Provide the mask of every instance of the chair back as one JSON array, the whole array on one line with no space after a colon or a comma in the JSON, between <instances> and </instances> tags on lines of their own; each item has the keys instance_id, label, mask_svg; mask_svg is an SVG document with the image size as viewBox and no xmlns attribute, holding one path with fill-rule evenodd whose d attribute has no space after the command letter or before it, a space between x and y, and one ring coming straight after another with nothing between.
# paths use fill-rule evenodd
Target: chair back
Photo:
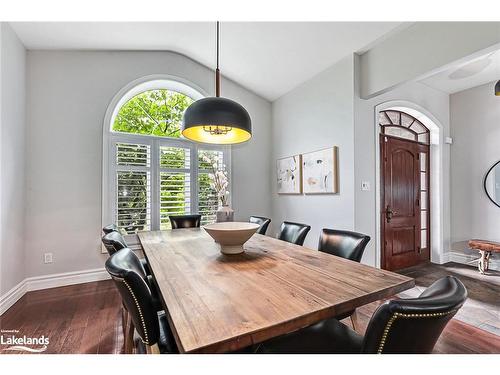
<instances>
[{"instance_id":1,"label":"chair back","mask_svg":"<svg viewBox=\"0 0 500 375\"><path fill-rule=\"evenodd\" d=\"M160 331L157 312L153 302L153 297L150 288L145 280L145 273L139 258L127 247L116 252L108 258L105 264L105 268L112 278L121 296L123 303L131 317L135 328L144 343L151 346L158 343L160 335Z\"/></svg>"},{"instance_id":2,"label":"chair back","mask_svg":"<svg viewBox=\"0 0 500 375\"><path fill-rule=\"evenodd\" d=\"M265 217L255 216L250 216L249 221L250 223L254 223L260 225L259 229L256 232L256 233L264 235L266 234L268 227L271 221L271 219Z\"/></svg>"},{"instance_id":3,"label":"chair back","mask_svg":"<svg viewBox=\"0 0 500 375\"><path fill-rule=\"evenodd\" d=\"M360 233L348 231L323 228L320 236L318 248L319 251L327 253L347 259L360 262L366 246L370 240L369 236Z\"/></svg>"},{"instance_id":4,"label":"chair back","mask_svg":"<svg viewBox=\"0 0 500 375\"><path fill-rule=\"evenodd\" d=\"M377 309L370 321L365 334L362 351L364 353L387 353L426 354L431 353L435 344L446 325L461 307L467 298L467 292L465 286L456 278L452 276L447 276L436 281L417 298L409 299L397 299L386 302Z\"/></svg>"},{"instance_id":5,"label":"chair back","mask_svg":"<svg viewBox=\"0 0 500 375\"><path fill-rule=\"evenodd\" d=\"M123 237L119 232L113 231L102 237L102 241L107 251L110 256L114 254L116 252L122 249L127 247L127 245Z\"/></svg>"},{"instance_id":6,"label":"chair back","mask_svg":"<svg viewBox=\"0 0 500 375\"><path fill-rule=\"evenodd\" d=\"M193 228L200 227L201 221L201 215L197 214L193 214L191 215L170 215L169 217L171 224L172 229L191 228Z\"/></svg>"},{"instance_id":7,"label":"chair back","mask_svg":"<svg viewBox=\"0 0 500 375\"><path fill-rule=\"evenodd\" d=\"M118 227L114 224L110 224L105 226L102 228L103 233L106 234L113 232L120 232Z\"/></svg>"},{"instance_id":8,"label":"chair back","mask_svg":"<svg viewBox=\"0 0 500 375\"><path fill-rule=\"evenodd\" d=\"M309 225L299 223L284 221L281 226L279 234L278 239L282 240L298 245L303 245L305 239L307 235L311 228Z\"/></svg>"}]
</instances>

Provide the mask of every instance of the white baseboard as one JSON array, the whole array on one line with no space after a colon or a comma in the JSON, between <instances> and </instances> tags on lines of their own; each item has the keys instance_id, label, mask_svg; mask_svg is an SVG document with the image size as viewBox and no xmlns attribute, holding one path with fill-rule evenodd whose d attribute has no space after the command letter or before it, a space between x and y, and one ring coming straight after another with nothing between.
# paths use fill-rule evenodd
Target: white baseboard
<instances>
[{"instance_id":1,"label":"white baseboard","mask_svg":"<svg viewBox=\"0 0 500 375\"><path fill-rule=\"evenodd\" d=\"M88 270L46 275L44 276L32 277L25 279L27 286L27 291L31 291L77 284L105 280L110 278L105 269L92 269Z\"/></svg>"},{"instance_id":2,"label":"white baseboard","mask_svg":"<svg viewBox=\"0 0 500 375\"><path fill-rule=\"evenodd\" d=\"M0 297L0 316L12 306L16 302L27 292L27 288L26 279L15 286L5 294Z\"/></svg>"},{"instance_id":3,"label":"white baseboard","mask_svg":"<svg viewBox=\"0 0 500 375\"><path fill-rule=\"evenodd\" d=\"M0 317L6 311L25 294L30 291L45 289L91 282L105 280L110 278L108 273L103 269L92 269L90 270L86 270L55 274L26 278L10 290L4 295L0 297Z\"/></svg>"},{"instance_id":4,"label":"white baseboard","mask_svg":"<svg viewBox=\"0 0 500 375\"><path fill-rule=\"evenodd\" d=\"M448 253L441 254L441 256L440 263L438 264L444 264L452 261L451 260L450 252L446 252Z\"/></svg>"},{"instance_id":5,"label":"white baseboard","mask_svg":"<svg viewBox=\"0 0 500 375\"><path fill-rule=\"evenodd\" d=\"M478 259L480 255L471 255L458 252L450 251L450 252L443 254L443 262L454 262L463 264L476 265L471 261ZM490 258L489 269L494 270L500 271L500 260Z\"/></svg>"}]
</instances>

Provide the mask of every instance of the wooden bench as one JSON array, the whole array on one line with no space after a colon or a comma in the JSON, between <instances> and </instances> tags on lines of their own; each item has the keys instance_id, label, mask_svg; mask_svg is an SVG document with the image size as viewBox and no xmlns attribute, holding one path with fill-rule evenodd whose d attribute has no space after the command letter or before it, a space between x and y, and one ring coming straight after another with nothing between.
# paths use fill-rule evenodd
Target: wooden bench
<instances>
[{"instance_id":1,"label":"wooden bench","mask_svg":"<svg viewBox=\"0 0 500 375\"><path fill-rule=\"evenodd\" d=\"M490 241L474 239L470 240L468 244L470 249L473 249L479 251L480 257L478 260L478 268L480 273L484 274L488 270L489 266L489 260L492 252L500 252L500 243Z\"/></svg>"}]
</instances>

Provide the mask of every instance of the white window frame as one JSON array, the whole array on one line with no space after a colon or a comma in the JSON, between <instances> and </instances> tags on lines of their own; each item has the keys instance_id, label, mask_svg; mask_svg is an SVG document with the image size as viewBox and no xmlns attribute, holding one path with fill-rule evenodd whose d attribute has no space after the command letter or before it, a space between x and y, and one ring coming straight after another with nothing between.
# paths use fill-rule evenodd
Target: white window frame
<instances>
[{"instance_id":1,"label":"white window frame","mask_svg":"<svg viewBox=\"0 0 500 375\"><path fill-rule=\"evenodd\" d=\"M191 213L196 213L198 209L198 150L215 150L223 152L223 157L229 180L229 190L232 191L231 167L231 146L225 145L215 145L198 143L182 138L165 137L117 132L111 130L116 116L119 110L128 100L142 92L157 89L165 89L180 92L196 100L206 96L202 89L187 81L177 77L162 75L144 77L132 82L120 90L115 96L108 107L103 125L102 192L102 216L101 227L115 222L117 206L116 201L116 174L118 170L125 170L129 168L118 166L116 162L116 143L134 143L150 146L151 157L150 162L151 204L151 230L160 230L160 224L160 172L179 172L183 169L175 169L161 168L159 162L159 154L160 146L185 148L190 150L190 167L189 171L191 182L190 198L191 202ZM131 248L140 248L139 241L136 235L127 235L126 240ZM146 166L129 169L140 170L147 170Z\"/></svg>"}]
</instances>

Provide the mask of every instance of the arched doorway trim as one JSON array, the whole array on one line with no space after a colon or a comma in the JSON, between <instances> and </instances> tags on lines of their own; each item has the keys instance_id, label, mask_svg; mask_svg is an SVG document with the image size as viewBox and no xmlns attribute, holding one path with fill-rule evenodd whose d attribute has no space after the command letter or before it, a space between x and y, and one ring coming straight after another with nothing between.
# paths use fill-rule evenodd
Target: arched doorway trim
<instances>
[{"instance_id":1,"label":"arched doorway trim","mask_svg":"<svg viewBox=\"0 0 500 375\"><path fill-rule=\"evenodd\" d=\"M432 233L430 258L432 263L442 263L444 247L443 234L444 221L443 216L444 208L443 185L444 187L443 164L443 126L439 120L431 113L424 108L412 102L400 100L383 102L375 106L374 119L376 171L375 191L376 255L375 259L377 268L381 266L381 255L382 251L381 242L381 222L380 218L381 204L381 188L380 151L379 136L380 132L379 117L379 112L386 110L393 110L405 112L416 118L430 130L430 153L431 173L430 177L431 187L431 229Z\"/></svg>"}]
</instances>

